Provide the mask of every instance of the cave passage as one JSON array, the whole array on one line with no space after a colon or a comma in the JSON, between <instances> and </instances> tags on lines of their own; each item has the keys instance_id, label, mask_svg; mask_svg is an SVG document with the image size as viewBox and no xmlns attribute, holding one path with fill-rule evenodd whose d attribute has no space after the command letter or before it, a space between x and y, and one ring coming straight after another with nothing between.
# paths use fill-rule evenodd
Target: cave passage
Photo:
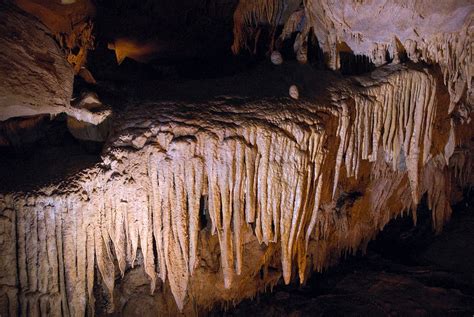
<instances>
[{"instance_id":1,"label":"cave passage","mask_svg":"<svg viewBox=\"0 0 474 317\"><path fill-rule=\"evenodd\" d=\"M474 4L470 0L434 1L274 0L129 0L10 0L0 3L0 316L358 316L362 315L467 316L474 314L473 201L474 160L473 37Z\"/></svg>"}]
</instances>

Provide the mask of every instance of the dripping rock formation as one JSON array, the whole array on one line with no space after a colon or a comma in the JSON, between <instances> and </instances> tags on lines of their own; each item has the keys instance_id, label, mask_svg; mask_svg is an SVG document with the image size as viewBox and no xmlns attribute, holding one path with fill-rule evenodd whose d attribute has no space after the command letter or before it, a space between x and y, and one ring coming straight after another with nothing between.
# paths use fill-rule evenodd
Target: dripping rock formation
<instances>
[{"instance_id":1,"label":"dripping rock formation","mask_svg":"<svg viewBox=\"0 0 474 317\"><path fill-rule=\"evenodd\" d=\"M94 284L100 284L110 313L117 305L115 284L137 265L143 267L150 293L172 294L178 310L190 310L195 306L210 307L214 302L239 300L276 283L281 275L286 283L297 277L302 283L311 271L321 270L334 262L341 253L361 249L392 218L415 206L423 195L427 196L436 230L440 230L450 215L450 186L453 166L447 164L454 153L443 131L449 131L448 109L440 101L448 95L438 77L426 68L389 66L376 70L370 76L337 81L318 87L319 96L296 102L287 97L237 100L227 96L209 103L143 101L130 107L117 122L114 136L108 142L102 156L102 162L63 182L27 192L6 193L1 196L2 216L2 287L9 313L82 315L95 312ZM469 175L471 165L455 166ZM176 309L169 302L166 309Z\"/></svg>"},{"instance_id":2,"label":"dripping rock formation","mask_svg":"<svg viewBox=\"0 0 474 317\"><path fill-rule=\"evenodd\" d=\"M468 1L450 1L435 6L423 1L339 1L247 0L194 2L173 7L170 1L127 4L122 2L96 1L97 9L88 1L37 2L24 0L0 5L0 71L0 158L12 164L34 164L14 181L5 170L0 175L0 316L187 315L205 314L219 306L229 307L281 284L305 284L311 276L336 265L344 255L365 252L370 241L395 218L409 216L416 225L419 205L429 210L430 230L439 234L453 213L452 205L469 197L474 178L472 100L472 4ZM64 174L60 180L49 175L51 166L61 171L75 153L44 151L50 162L47 168L27 158L34 150L24 145L21 131L33 131L46 122L57 129L34 146L48 147L58 135L95 159ZM227 46L226 56L216 59L219 49L182 52L189 43L211 43L227 32L232 35L232 19L234 43L224 37L215 47ZM158 24L151 24L149 34L137 35L148 26L157 8L175 8ZM214 68L214 72L192 74L190 80L176 65L186 59L192 69ZM244 68L233 73L215 77L215 69L230 61ZM107 20L116 22L130 10L134 12L115 34ZM160 38L153 32L176 24L178 29ZM386 279L388 275L371 273L368 284ZM404 278L394 278L389 282L409 285L422 286ZM245 49L258 56L232 57ZM267 47L264 61L258 60L263 41ZM200 35L200 30L209 30L221 24L216 33ZM81 69L95 80L79 79ZM186 34L186 38L173 39L173 34ZM342 285L352 289L351 277ZM448 294L457 303L456 290ZM380 17L370 21L376 10ZM99 25L95 37L92 26ZM197 24L204 28L190 31ZM171 55L182 59L169 61Z\"/></svg>"}]
</instances>

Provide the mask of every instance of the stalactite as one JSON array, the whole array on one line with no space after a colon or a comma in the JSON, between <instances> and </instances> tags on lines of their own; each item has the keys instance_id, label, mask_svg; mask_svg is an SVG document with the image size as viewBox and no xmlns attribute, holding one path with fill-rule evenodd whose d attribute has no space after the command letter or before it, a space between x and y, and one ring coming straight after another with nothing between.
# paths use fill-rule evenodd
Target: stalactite
<instances>
[{"instance_id":1,"label":"stalactite","mask_svg":"<svg viewBox=\"0 0 474 317\"><path fill-rule=\"evenodd\" d=\"M472 5L465 3L455 3L450 7L444 8L450 14L427 10L426 15L418 12L425 5L415 6L408 2L405 6L395 2L384 5L376 3L357 3L351 0L343 0L337 6L327 1L308 0L304 2L307 22L317 31L318 41L324 52L330 55L327 64L332 69L340 69L338 44L345 43L355 54L367 56L377 66L387 63L393 59L394 63L399 63L402 55L416 63L423 62L439 65L444 75L444 81L448 88L450 96L449 112L467 102L467 92L472 90L471 86L473 74L471 65L473 59L472 40L473 22ZM387 18L396 23L390 33L392 37L380 34L376 27L367 25L365 20L371 12L379 12L380 18L374 18L371 24L384 26ZM398 28L397 23L404 26L405 21L418 15L420 19L412 23L417 25L409 35L403 30ZM396 19L390 14L390 10L396 10L400 11ZM434 30L429 26L435 22L442 27ZM449 24L444 21L449 15Z\"/></svg>"},{"instance_id":2,"label":"stalactite","mask_svg":"<svg viewBox=\"0 0 474 317\"><path fill-rule=\"evenodd\" d=\"M234 38L232 49L233 53L236 54L240 52L243 48L249 48L250 40L258 40L257 29L263 25L267 25L273 30L271 35L273 44L275 34L274 34L276 26L285 23L291 13L298 8L301 1L295 0L266 0L262 1L240 0L234 14L234 30L233 28Z\"/></svg>"},{"instance_id":3,"label":"stalactite","mask_svg":"<svg viewBox=\"0 0 474 317\"><path fill-rule=\"evenodd\" d=\"M328 264L331 252L355 251L397 214L386 205L396 192L401 192L400 212L417 203L421 195L426 192L433 212L433 222L438 231L449 217L448 180L446 157L453 155L454 131L442 153L434 153L432 148L433 128L436 117L436 81L428 71L391 66L374 72L371 78L359 78L348 81L333 92L334 105L317 107L303 100L299 101L301 109L289 108L276 112L269 103L249 103L237 109L223 102L207 106L196 105L192 118L183 104L143 104L131 111L105 150L102 162L72 179L28 193L0 194L1 221L7 223L10 237L1 246L0 268L15 262L18 270L4 270L8 276L0 275L1 291L13 302L18 295L21 314L84 315L94 311L94 285L101 282L109 294L108 300L112 305L116 270L122 275L137 262L139 251L143 257L143 266L154 292L158 277L169 286L179 309L184 309L189 299L190 285L200 261L200 214L202 198L206 196L210 221L210 234L217 235L220 252L220 274L225 288L230 288L240 279L245 265L244 245L249 231L268 253L264 265L268 264L273 253L280 255L282 278L289 284L295 263L302 283L310 269L320 269ZM360 177L363 173L373 175L367 206L357 200L357 195L343 195L339 189L347 178ZM354 222L358 213L369 215L370 225ZM405 188L411 189L412 200L406 199ZM371 172L364 166L370 163L375 165ZM410 183L402 181L407 174ZM100 273L95 276L95 265Z\"/></svg>"},{"instance_id":4,"label":"stalactite","mask_svg":"<svg viewBox=\"0 0 474 317\"><path fill-rule=\"evenodd\" d=\"M400 164L406 165L414 202L418 203L420 195L419 182L420 169L426 162L430 154L431 144L431 128L436 109L435 97L436 91L436 84L434 78L423 72L412 72L402 71L391 77L386 84L372 86L371 84L362 82L365 88L363 93L358 92L353 97L355 117L353 124L349 122L347 105L343 103L341 109L337 134L340 140L336 161L335 180L333 191L334 197L337 187L341 165L345 160L346 176L357 178L361 160L377 161L379 145L383 147L386 160L392 164L394 170L400 169Z\"/></svg>"}]
</instances>

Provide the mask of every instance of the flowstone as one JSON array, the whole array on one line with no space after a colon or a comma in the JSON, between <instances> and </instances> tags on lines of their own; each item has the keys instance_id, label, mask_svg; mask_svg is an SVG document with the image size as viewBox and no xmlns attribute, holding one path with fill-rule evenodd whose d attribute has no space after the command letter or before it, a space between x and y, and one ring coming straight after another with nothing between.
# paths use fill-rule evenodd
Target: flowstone
<instances>
[{"instance_id":1,"label":"flowstone","mask_svg":"<svg viewBox=\"0 0 474 317\"><path fill-rule=\"evenodd\" d=\"M114 133L109 139L103 152L101 163L59 183L28 192L9 192L0 195L0 313L8 315L81 315L125 310L127 304L167 313L204 311L220 302L237 302L277 283L281 275L286 283L298 278L302 282L313 272L335 263L342 253L361 250L389 220L414 207L425 194L432 209L435 229L439 231L451 214L449 188L456 184L452 171L469 176L472 166L455 151L456 134L448 119L448 93L433 69L391 65L378 69L367 76L341 79L318 85L317 95L293 100L288 97L252 99L217 98L207 102L138 101L117 119ZM147 280L149 295L134 296L127 286L137 289Z\"/></svg>"}]
</instances>

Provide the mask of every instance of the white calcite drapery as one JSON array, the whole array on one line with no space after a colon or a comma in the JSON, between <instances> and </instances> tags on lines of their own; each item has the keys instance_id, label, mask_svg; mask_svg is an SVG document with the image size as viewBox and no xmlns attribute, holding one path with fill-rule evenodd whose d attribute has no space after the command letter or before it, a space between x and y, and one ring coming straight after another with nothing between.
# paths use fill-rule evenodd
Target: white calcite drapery
<instances>
[{"instance_id":1,"label":"white calcite drapery","mask_svg":"<svg viewBox=\"0 0 474 317\"><path fill-rule=\"evenodd\" d=\"M438 113L436 80L428 70L394 66L377 70L371 77L346 80L332 88L332 105L306 100L293 101L289 99L250 101L235 106L225 100L204 105L166 102L141 104L128 111L116 126L116 133L107 145L100 164L58 184L45 187L29 193L17 192L0 195L0 307L11 314L79 316L94 312L94 287L100 280L112 298L117 269L123 277L129 266L142 265L150 280L150 292L154 291L158 279L168 283L179 310L186 305L190 281L200 261L200 232L203 225L200 219L204 211L210 217L210 232L218 235L222 282L229 289L246 264L244 260L244 231L250 230L261 246L277 245L284 281L289 284L296 261L301 282L309 270L325 265L323 260L307 268L308 245L315 234L320 239L333 228L339 228L340 252L352 237L342 235L344 224L327 215L332 199L340 194L344 178L359 177L362 162L389 163L400 176L392 183L375 182L372 192L374 217L388 218L369 229L372 235L392 217L403 211L389 212L381 207L407 174L414 204L426 191L439 229L451 211L445 192L445 179L435 173L445 170L447 158L432 146L433 129ZM317 258L324 259L324 249L318 249ZM143 256L143 262L137 260L139 251ZM414 205L410 200L404 207L408 208ZM421 184L432 184L431 188Z\"/></svg>"},{"instance_id":2,"label":"white calcite drapery","mask_svg":"<svg viewBox=\"0 0 474 317\"><path fill-rule=\"evenodd\" d=\"M280 40L288 39L293 33L297 34L294 45L297 60L304 63L308 60L308 38L311 28L316 38L319 46L325 55L325 62L329 68L336 70L341 68L341 52L364 56L377 67L391 62L398 63L405 57L416 63L423 62L440 66L444 76L444 83L448 88L450 96L449 113L457 107L463 108L472 94L473 56L474 4L468 0L452 0L435 3L429 0L405 1L309 0L296 2L287 0L255 1L250 3L246 0L240 0L238 8L234 15L234 39L233 52L238 53L257 33L254 29L264 24L273 27L284 25Z\"/></svg>"},{"instance_id":3,"label":"white calcite drapery","mask_svg":"<svg viewBox=\"0 0 474 317\"><path fill-rule=\"evenodd\" d=\"M344 0L337 3L329 1L310 0L305 2L306 15L309 24L314 30L322 49L329 55L328 65L333 69L340 68L339 51L342 46L348 47L353 54L368 56L375 65L379 66L388 62L387 57L399 63L402 55L406 55L413 62L423 62L439 65L444 75L444 82L447 86L451 97L449 112L453 111L456 105L466 102L466 92L471 90L471 85L473 74L472 62L474 53L472 47L473 37L474 5L469 1L446 1L442 3L435 3L423 0L418 1L385 2Z\"/></svg>"}]
</instances>

